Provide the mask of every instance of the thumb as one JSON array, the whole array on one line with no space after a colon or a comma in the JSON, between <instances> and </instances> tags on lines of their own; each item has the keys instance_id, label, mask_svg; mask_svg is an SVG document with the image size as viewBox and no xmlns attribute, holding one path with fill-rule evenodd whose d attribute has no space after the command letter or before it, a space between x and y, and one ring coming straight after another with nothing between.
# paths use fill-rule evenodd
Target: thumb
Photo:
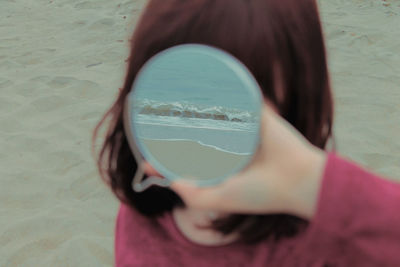
<instances>
[{"instance_id":1,"label":"thumb","mask_svg":"<svg viewBox=\"0 0 400 267\"><path fill-rule=\"evenodd\" d=\"M180 192L185 192L188 190L195 190L197 187L193 181L182 180L181 178L181 180L177 180L173 181L170 183L170 187L175 191Z\"/></svg>"}]
</instances>

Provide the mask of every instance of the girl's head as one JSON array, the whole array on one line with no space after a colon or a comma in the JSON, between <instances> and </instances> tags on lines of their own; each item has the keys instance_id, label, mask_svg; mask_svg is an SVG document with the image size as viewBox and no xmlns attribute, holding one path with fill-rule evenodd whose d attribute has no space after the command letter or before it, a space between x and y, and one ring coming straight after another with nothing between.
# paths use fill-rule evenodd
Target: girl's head
<instances>
[{"instance_id":1,"label":"girl's head","mask_svg":"<svg viewBox=\"0 0 400 267\"><path fill-rule=\"evenodd\" d=\"M225 50L244 63L258 81L265 99L269 100L280 115L290 123L314 145L325 149L328 139L332 137L333 105L323 38L317 6L315 0L189 0L150 0L141 16L131 41L131 49L124 86L115 102L95 128L93 138L94 143L99 129L108 116L110 121L103 145L98 157L98 166L101 176L121 201L130 205L143 214L150 217L157 216L177 206L185 205L175 192L167 188L154 186L141 193L134 192L131 185L137 165L126 139L123 124L123 106L137 74L146 61L159 52L176 45L188 43L196 43L209 45ZM214 222L214 229L226 234L237 231L241 234L243 241L251 242L270 237L278 238L295 234L304 221L296 217L282 214L256 215L233 214Z\"/></svg>"}]
</instances>

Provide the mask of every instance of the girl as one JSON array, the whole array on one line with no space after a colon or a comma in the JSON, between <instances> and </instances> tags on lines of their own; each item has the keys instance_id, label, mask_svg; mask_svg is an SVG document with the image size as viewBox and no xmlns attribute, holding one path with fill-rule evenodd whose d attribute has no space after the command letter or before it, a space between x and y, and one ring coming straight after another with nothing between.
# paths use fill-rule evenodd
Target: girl
<instances>
[{"instance_id":1,"label":"girl","mask_svg":"<svg viewBox=\"0 0 400 267\"><path fill-rule=\"evenodd\" d=\"M106 118L110 117L110 124L98 160L99 173L121 202L115 229L115 266L400 266L400 211L400 185L381 178L336 154L332 133L333 103L323 38L316 0L150 0L147 5L134 32L125 83L117 99L95 128L93 141ZM137 74L146 61L159 52L176 45L196 42L225 50L243 62L252 73L261 87L264 99L261 127L261 144L252 162L245 170L216 187L200 189L182 182L174 182L170 188L152 187L141 193L134 192L131 183L138 165L128 145L123 124L123 104ZM143 162L147 175L159 175L148 163ZM332 140L333 150L327 150L327 143Z\"/></svg>"}]
</instances>

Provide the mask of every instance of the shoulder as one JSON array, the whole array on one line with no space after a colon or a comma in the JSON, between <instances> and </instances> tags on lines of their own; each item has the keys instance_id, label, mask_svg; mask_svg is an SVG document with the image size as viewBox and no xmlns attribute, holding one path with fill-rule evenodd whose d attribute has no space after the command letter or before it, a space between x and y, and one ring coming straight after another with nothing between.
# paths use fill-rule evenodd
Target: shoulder
<instances>
[{"instance_id":1,"label":"shoulder","mask_svg":"<svg viewBox=\"0 0 400 267\"><path fill-rule=\"evenodd\" d=\"M135 231L145 232L154 231L159 228L163 228L160 224L165 217L165 213L158 216L148 216L142 213L134 207L131 206L125 203L121 202L118 211L116 219L116 235L119 232L123 232L126 234ZM145 230L148 229L149 231Z\"/></svg>"},{"instance_id":2,"label":"shoulder","mask_svg":"<svg viewBox=\"0 0 400 267\"><path fill-rule=\"evenodd\" d=\"M117 215L117 224L120 223L126 224L131 226L135 224L143 223L152 219L140 212L140 211L128 204L121 202L119 206L118 212Z\"/></svg>"}]
</instances>

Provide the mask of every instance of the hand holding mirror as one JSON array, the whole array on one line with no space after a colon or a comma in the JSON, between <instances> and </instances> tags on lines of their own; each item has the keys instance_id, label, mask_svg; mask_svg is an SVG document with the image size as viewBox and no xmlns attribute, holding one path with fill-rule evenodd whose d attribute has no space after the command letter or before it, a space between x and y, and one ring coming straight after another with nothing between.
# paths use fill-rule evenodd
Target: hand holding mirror
<instances>
[{"instance_id":1,"label":"hand holding mirror","mask_svg":"<svg viewBox=\"0 0 400 267\"><path fill-rule=\"evenodd\" d=\"M239 172L249 164L259 144L260 121L263 98L258 84L247 68L236 58L220 49L198 44L186 44L170 48L159 53L146 62L136 77L131 91L127 96L124 111L124 126L129 144L138 163L138 169L133 180L133 189L139 193L152 185L169 186L170 182L179 179L188 179L200 186L212 186L220 183L234 174ZM143 159L152 165L165 179L157 177L149 177L143 180L144 174L141 163Z\"/></svg>"}]
</instances>

